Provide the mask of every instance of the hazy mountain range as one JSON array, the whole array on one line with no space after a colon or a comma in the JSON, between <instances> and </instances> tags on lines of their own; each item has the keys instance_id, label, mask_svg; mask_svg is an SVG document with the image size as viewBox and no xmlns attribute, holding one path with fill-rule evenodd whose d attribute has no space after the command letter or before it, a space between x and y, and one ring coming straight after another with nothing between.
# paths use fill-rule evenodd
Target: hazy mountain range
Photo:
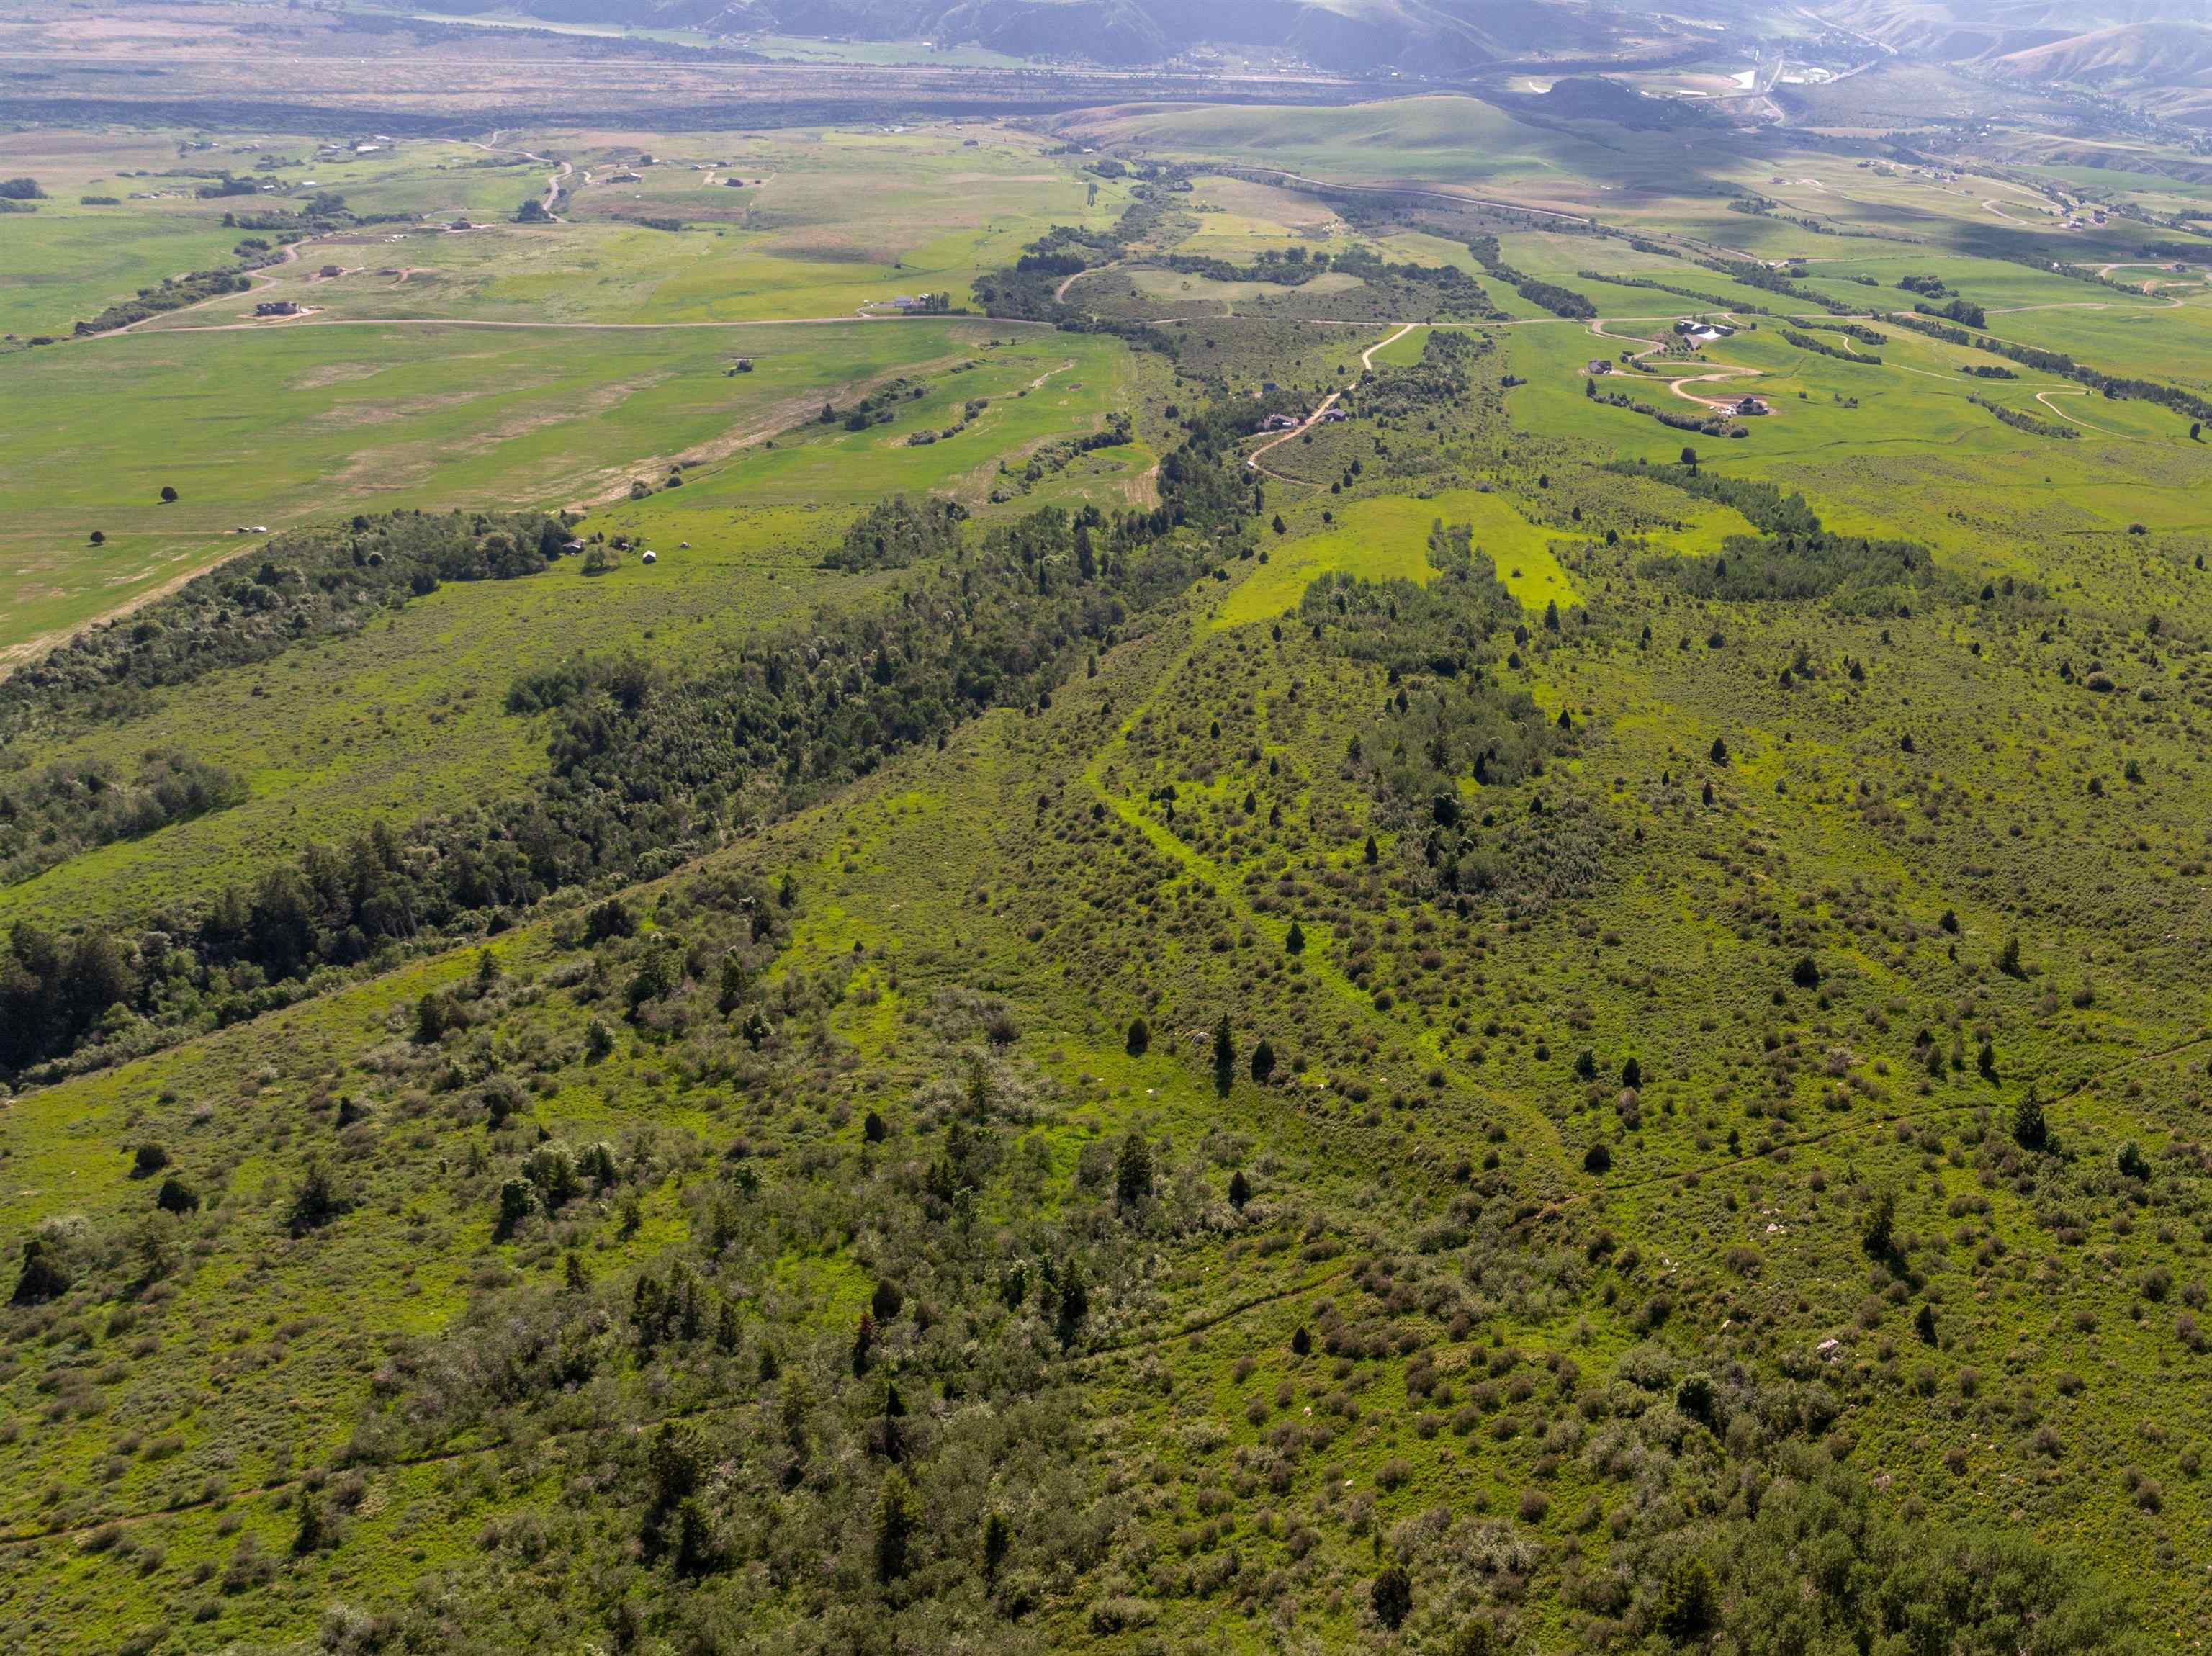
<instances>
[{"instance_id":1,"label":"hazy mountain range","mask_svg":"<svg viewBox=\"0 0 2212 1656\"><path fill-rule=\"evenodd\" d=\"M1848 0L1815 11L1714 0L1682 13L1559 0L451 0L443 10L515 9L553 21L617 21L744 33L757 32L976 45L1015 56L1077 59L1122 67L1167 62L1206 46L1279 53L1334 73L1455 78L1508 65L1549 64L1596 70L1615 64L1733 59L1775 45L1800 59L1882 52L1992 78L2122 95L2184 120L2212 112L2212 0L2094 0L2087 6L2054 0Z\"/></svg>"}]
</instances>

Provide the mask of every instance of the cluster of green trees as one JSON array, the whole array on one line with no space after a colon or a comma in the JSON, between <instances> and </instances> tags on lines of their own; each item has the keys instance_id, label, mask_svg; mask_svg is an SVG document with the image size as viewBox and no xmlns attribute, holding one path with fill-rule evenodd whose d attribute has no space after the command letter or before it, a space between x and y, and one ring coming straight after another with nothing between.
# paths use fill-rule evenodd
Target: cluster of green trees
<instances>
[{"instance_id":1,"label":"cluster of green trees","mask_svg":"<svg viewBox=\"0 0 2212 1656\"><path fill-rule=\"evenodd\" d=\"M1432 330L1426 334L1420 361L1413 365L1380 367L1358 392L1358 412L1364 416L1389 419L1453 406L1466 397L1473 382L1474 365L1496 348L1491 335Z\"/></svg>"},{"instance_id":2,"label":"cluster of green trees","mask_svg":"<svg viewBox=\"0 0 2212 1656\"><path fill-rule=\"evenodd\" d=\"M1818 355L1860 364L1879 366L1881 361L1880 357L1831 346L1804 331L1786 326L1779 330L1785 341L1798 349Z\"/></svg>"},{"instance_id":3,"label":"cluster of green trees","mask_svg":"<svg viewBox=\"0 0 2212 1656\"><path fill-rule=\"evenodd\" d=\"M79 321L74 326L75 334L87 336L110 331L170 311L181 309L226 294L250 292L252 284L240 266L189 273L184 276L166 278L161 284L140 289L133 299L112 304L91 318Z\"/></svg>"},{"instance_id":4,"label":"cluster of green trees","mask_svg":"<svg viewBox=\"0 0 2212 1656\"><path fill-rule=\"evenodd\" d=\"M1973 343L1973 337L1963 328L1951 326L1923 315L1891 312L1882 318L1887 322L1952 344L1967 346Z\"/></svg>"},{"instance_id":5,"label":"cluster of green trees","mask_svg":"<svg viewBox=\"0 0 2212 1656\"><path fill-rule=\"evenodd\" d=\"M1716 437L1739 438L1747 436L1747 428L1713 410L1696 415L1673 411L1617 391L1598 391L1595 379L1584 380L1585 397L1652 418L1670 428Z\"/></svg>"},{"instance_id":6,"label":"cluster of green trees","mask_svg":"<svg viewBox=\"0 0 2212 1656\"><path fill-rule=\"evenodd\" d=\"M1778 1475L1750 1483L1743 1511L1705 1532L1637 1545L1627 1560L1629 1602L1607 1623L1631 1639L1654 1638L1661 1648L1699 1648L1735 1656L1845 1649L1965 1656L2131 1656L2149 1649L2117 1597L2072 1562L2012 1529L1963 1527L1904 1520L1876 1500L1862 1478L1802 1448L1784 1456Z\"/></svg>"},{"instance_id":7,"label":"cluster of green trees","mask_svg":"<svg viewBox=\"0 0 2212 1656\"><path fill-rule=\"evenodd\" d=\"M1700 266L1747 287L1773 293L1838 315L1850 313L1853 306L1831 299L1792 280L1789 276L1759 261L1726 258L1698 260Z\"/></svg>"},{"instance_id":8,"label":"cluster of green trees","mask_svg":"<svg viewBox=\"0 0 2212 1656\"><path fill-rule=\"evenodd\" d=\"M972 286L988 316L1020 319L1065 322L1073 314L1056 295L1060 283L1073 274L1120 260L1157 229L1176 195L1189 188L1182 169L1148 168L1149 179L1133 187L1132 201L1111 228L1101 231L1055 224L1029 245L1013 265L978 276Z\"/></svg>"},{"instance_id":9,"label":"cluster of green trees","mask_svg":"<svg viewBox=\"0 0 2212 1656\"><path fill-rule=\"evenodd\" d=\"M1659 291L1705 306L1735 313L1769 315L1774 314L1768 307L1657 281L1653 278L1620 274L1608 274L1585 269L1577 272L1581 278L1610 284ZM1650 251L1655 244L1638 244L1640 251ZM1681 257L1669 250L1671 256Z\"/></svg>"},{"instance_id":10,"label":"cluster of green trees","mask_svg":"<svg viewBox=\"0 0 2212 1656\"><path fill-rule=\"evenodd\" d=\"M1720 553L1711 557L1650 557L1638 564L1638 573L1647 579L1670 581L1694 597L1728 603L1823 599L1855 614L1908 615L1919 591L1935 579L1935 566L1928 549L1915 542L1843 535L1823 530L1809 534L1790 532L1759 537L1729 536Z\"/></svg>"},{"instance_id":11,"label":"cluster of green trees","mask_svg":"<svg viewBox=\"0 0 2212 1656\"><path fill-rule=\"evenodd\" d=\"M1611 463L1607 469L1626 476L1645 478L1669 485L1695 497L1730 507L1762 531L1773 535L1816 536L1821 532L1820 521L1798 491L1786 494L1773 482L1706 472L1698 467L1694 450L1685 449L1680 467L1649 465L1642 460Z\"/></svg>"},{"instance_id":12,"label":"cluster of green trees","mask_svg":"<svg viewBox=\"0 0 2212 1656\"><path fill-rule=\"evenodd\" d=\"M1022 468L1021 476L1025 484L1034 484L1047 476L1060 472L1081 456L1107 448L1122 446L1132 440L1133 428L1130 416L1124 410L1110 410L1097 430L1050 440L1033 451Z\"/></svg>"},{"instance_id":13,"label":"cluster of green trees","mask_svg":"<svg viewBox=\"0 0 2212 1656\"><path fill-rule=\"evenodd\" d=\"M163 827L236 804L246 798L246 785L235 772L172 749L143 754L136 774L126 777L104 761L58 761L0 785L0 886L25 880L95 846L155 832Z\"/></svg>"},{"instance_id":14,"label":"cluster of green trees","mask_svg":"<svg viewBox=\"0 0 2212 1656\"><path fill-rule=\"evenodd\" d=\"M1976 329L1986 325L1986 315L1984 306L1954 294L1940 306L1932 306L1924 302L1916 302L1914 308L1917 314L1942 319Z\"/></svg>"},{"instance_id":15,"label":"cluster of green trees","mask_svg":"<svg viewBox=\"0 0 2212 1656\"><path fill-rule=\"evenodd\" d=\"M2077 440L2078 431L2071 426L2045 420L1978 396L1969 396L1969 402L1985 409L2007 426L2040 437L2068 440Z\"/></svg>"},{"instance_id":16,"label":"cluster of green trees","mask_svg":"<svg viewBox=\"0 0 2212 1656\"><path fill-rule=\"evenodd\" d=\"M1887 345L1889 342L1888 337L1865 325L1854 322L1809 322L1802 325L1814 331L1838 333L1865 344L1878 348Z\"/></svg>"},{"instance_id":17,"label":"cluster of green trees","mask_svg":"<svg viewBox=\"0 0 2212 1656\"><path fill-rule=\"evenodd\" d=\"M967 513L957 501L929 495L916 502L902 494L865 512L848 526L838 546L823 560L828 567L851 571L903 567L924 559L945 556L957 549Z\"/></svg>"},{"instance_id":18,"label":"cluster of green trees","mask_svg":"<svg viewBox=\"0 0 2212 1656\"><path fill-rule=\"evenodd\" d=\"M1381 711L1354 734L1349 755L1378 803L1382 822L1419 853L1419 884L1429 892L1479 895L1502 886L1543 885L1549 876L1534 873L1535 844L1482 836L1498 824L1480 791L1507 787L1541 775L1548 761L1577 749L1579 734L1570 718L1551 719L1527 692L1504 685L1488 670L1499 652L1492 640L1511 627L1516 646L1528 640L1518 602L1473 540L1471 527L1437 521L1430 531L1428 557L1439 573L1426 585L1399 580L1376 583L1335 574L1309 585L1298 616L1322 646L1382 670L1389 692ZM1555 841L1541 859L1570 837L1545 832L1534 837ZM1542 623L1555 632L1561 624L1555 607Z\"/></svg>"},{"instance_id":19,"label":"cluster of green trees","mask_svg":"<svg viewBox=\"0 0 2212 1656\"><path fill-rule=\"evenodd\" d=\"M1159 261L1164 269L1221 282L1251 282L1291 287L1301 287L1331 267L1331 256L1325 252L1309 257L1305 247L1293 247L1288 250L1263 249L1250 264L1240 266L1220 258L1180 254L1169 256Z\"/></svg>"}]
</instances>

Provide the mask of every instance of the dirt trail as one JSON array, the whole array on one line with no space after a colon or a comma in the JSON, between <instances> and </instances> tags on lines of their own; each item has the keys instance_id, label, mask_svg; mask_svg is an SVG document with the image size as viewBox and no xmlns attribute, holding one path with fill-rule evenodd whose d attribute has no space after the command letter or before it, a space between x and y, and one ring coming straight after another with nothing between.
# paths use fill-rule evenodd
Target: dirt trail
<instances>
[{"instance_id":1,"label":"dirt trail","mask_svg":"<svg viewBox=\"0 0 2212 1656\"><path fill-rule=\"evenodd\" d=\"M495 128L490 135L490 142L471 141L470 145L492 154L513 155L556 169L549 177L539 206L553 222L567 222L551 211L558 198L562 181L574 173L570 163L524 150L502 147L496 144L499 130Z\"/></svg>"},{"instance_id":2,"label":"dirt trail","mask_svg":"<svg viewBox=\"0 0 2212 1656\"><path fill-rule=\"evenodd\" d=\"M216 294L195 303L160 312L112 329L73 336L67 343L76 343L131 333L167 318L185 314L215 304L236 301L242 296L235 293ZM319 238L311 238L286 245L273 264L288 264L299 261L302 249L317 245ZM251 285L244 297L249 298L264 284L274 285L276 278L264 274L265 268L244 273ZM242 323L230 325L240 327L267 326L270 324Z\"/></svg>"},{"instance_id":3,"label":"dirt trail","mask_svg":"<svg viewBox=\"0 0 2212 1656\"><path fill-rule=\"evenodd\" d=\"M63 646L79 634L113 622L171 595L201 573L240 555L240 548L225 544L153 585L80 622L0 647L0 679L15 668ZM646 330L763 327L916 320L921 318L845 316L795 318L744 319L728 322L647 324L528 323L440 318L344 318L310 315L288 319L293 326L388 326ZM772 436L794 423L781 403L769 412L779 423L728 435L690 452L692 458L717 459ZM625 479L575 504L604 504L628 494L628 474L665 461L647 456L621 466ZM251 331L271 325L244 322L163 331L179 332ZM113 337L141 325L135 323L125 328L82 337L78 343ZM1050 324L1001 319L992 322L994 327L1049 327ZM287 249L287 263L296 258L301 243ZM802 401L807 409L817 405L811 394Z\"/></svg>"},{"instance_id":4,"label":"dirt trail","mask_svg":"<svg viewBox=\"0 0 2212 1656\"><path fill-rule=\"evenodd\" d=\"M2094 393L2084 389L2043 391L2033 393L2033 398L2050 413L2065 422L2094 433L2126 439L2126 434L2085 422L2066 413L2049 399L2054 397L2076 396L2091 397Z\"/></svg>"},{"instance_id":5,"label":"dirt trail","mask_svg":"<svg viewBox=\"0 0 2212 1656\"><path fill-rule=\"evenodd\" d=\"M1245 462L1249 468L1284 482L1318 489L1319 484L1272 471L1260 464L1261 456L1309 432L1352 386L1348 385L1326 397L1301 422L1256 448ZM1364 350L1360 358L1363 373L1370 372L1375 354L1425 324L1407 323Z\"/></svg>"},{"instance_id":6,"label":"dirt trail","mask_svg":"<svg viewBox=\"0 0 2212 1656\"><path fill-rule=\"evenodd\" d=\"M1412 332L1418 325L1408 323L1384 339L1368 348L1362 353L1361 360L1363 370L1372 371L1372 358L1377 352Z\"/></svg>"},{"instance_id":7,"label":"dirt trail","mask_svg":"<svg viewBox=\"0 0 2212 1656\"><path fill-rule=\"evenodd\" d=\"M1261 456L1308 432L1340 398L1343 392L1340 391L1331 392L1303 422L1259 447L1246 459L1248 467L1283 482L1317 488L1321 485L1274 473L1259 464Z\"/></svg>"},{"instance_id":8,"label":"dirt trail","mask_svg":"<svg viewBox=\"0 0 2212 1656\"><path fill-rule=\"evenodd\" d=\"M1091 267L1073 272L1065 278L1055 288L1054 297L1055 302L1062 302L1072 286L1083 277L1103 273L1119 267L1120 261L1114 261L1095 267Z\"/></svg>"}]
</instances>

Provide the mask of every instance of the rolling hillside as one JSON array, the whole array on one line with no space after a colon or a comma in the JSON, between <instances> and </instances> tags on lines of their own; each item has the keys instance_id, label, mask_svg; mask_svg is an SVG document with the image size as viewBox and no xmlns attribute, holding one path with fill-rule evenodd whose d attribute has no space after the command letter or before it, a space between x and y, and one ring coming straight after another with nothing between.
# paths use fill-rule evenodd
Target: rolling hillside
<instances>
[{"instance_id":1,"label":"rolling hillside","mask_svg":"<svg viewBox=\"0 0 2212 1656\"><path fill-rule=\"evenodd\" d=\"M1997 57L1989 65L1993 73L2027 81L2075 84L2108 89L2169 86L2197 81L2212 70L2212 27L2199 21L2156 21L2127 24L2081 33Z\"/></svg>"}]
</instances>

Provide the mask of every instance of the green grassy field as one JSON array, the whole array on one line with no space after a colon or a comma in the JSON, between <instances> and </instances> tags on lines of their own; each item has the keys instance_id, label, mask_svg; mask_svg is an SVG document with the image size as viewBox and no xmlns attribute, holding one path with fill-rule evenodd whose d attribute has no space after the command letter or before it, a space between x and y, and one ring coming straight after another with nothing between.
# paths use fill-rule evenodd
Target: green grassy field
<instances>
[{"instance_id":1,"label":"green grassy field","mask_svg":"<svg viewBox=\"0 0 2212 1656\"><path fill-rule=\"evenodd\" d=\"M1215 616L1217 627L1249 625L1295 609L1309 584L1328 573L1340 573L1367 580L1408 579L1424 582L1433 573L1427 560L1426 538L1434 522L1470 525L1474 546L1486 554L1526 609L1540 615L1549 602L1569 607L1581 601L1572 580L1553 555L1546 532L1519 516L1498 495L1462 489L1420 499L1385 496L1360 500L1346 509L1323 533L1289 543L1272 558L1269 567L1243 583Z\"/></svg>"},{"instance_id":2,"label":"green grassy field","mask_svg":"<svg viewBox=\"0 0 2212 1656\"><path fill-rule=\"evenodd\" d=\"M993 336L988 324L935 320L792 330L539 332L436 327L304 327L262 332L131 334L0 360L8 411L0 420L13 457L1 547L23 597L9 612L10 644L88 619L237 546L239 525L283 526L348 507L592 501L680 458L714 455L802 421L812 409L901 373L948 370ZM740 355L756 365L746 375L726 373Z\"/></svg>"},{"instance_id":3,"label":"green grassy field","mask_svg":"<svg viewBox=\"0 0 2212 1656\"><path fill-rule=\"evenodd\" d=\"M1544 200L1577 200L1595 196L1599 185L1656 184L1674 163L1662 154L1639 157L1616 149L1545 133L1471 97L1436 95L1380 101L1343 108L1185 106L1155 112L1133 106L1084 117L1072 128L1091 140L1103 139L1163 155L1238 156L1249 162L1350 184L1402 183L1526 186Z\"/></svg>"},{"instance_id":4,"label":"green grassy field","mask_svg":"<svg viewBox=\"0 0 2212 1656\"><path fill-rule=\"evenodd\" d=\"M1073 172L1004 130L946 125L902 134L696 135L647 170L646 213L712 210L735 217L679 234L609 220L583 185L576 222L507 226L520 197L542 190L549 168L517 153L574 155L574 178L635 164L645 149L611 134L521 134L499 148L412 143L325 164L309 139L276 139L185 157L201 173L277 155L286 182L338 190L357 213L406 211L429 221L343 231L261 274L256 291L156 317L131 335L0 356L9 413L0 422L11 455L0 565L16 585L0 648L17 647L103 613L222 555L232 530L365 506L584 502L626 487L627 472L760 440L811 408L989 339L988 327L945 320L862 325L857 312L903 292L965 292L975 272L1006 261L1052 221L1110 221L1127 191L1106 179L1091 203ZM13 272L22 325L58 331L159 276L215 264L238 234L213 227L231 198L78 209L62 191L115 172L173 173L179 157L159 141L23 136L0 160L49 176L56 200L9 224L28 228L39 260ZM695 150L766 184L741 191L707 185L684 157ZM664 325L853 318L826 332ZM313 316L254 325L256 302L293 298ZM440 320L530 324L523 329L440 329ZM438 228L456 213L488 225L464 234ZM547 324L647 324L643 328L546 330ZM757 371L724 376L741 355Z\"/></svg>"}]
</instances>

